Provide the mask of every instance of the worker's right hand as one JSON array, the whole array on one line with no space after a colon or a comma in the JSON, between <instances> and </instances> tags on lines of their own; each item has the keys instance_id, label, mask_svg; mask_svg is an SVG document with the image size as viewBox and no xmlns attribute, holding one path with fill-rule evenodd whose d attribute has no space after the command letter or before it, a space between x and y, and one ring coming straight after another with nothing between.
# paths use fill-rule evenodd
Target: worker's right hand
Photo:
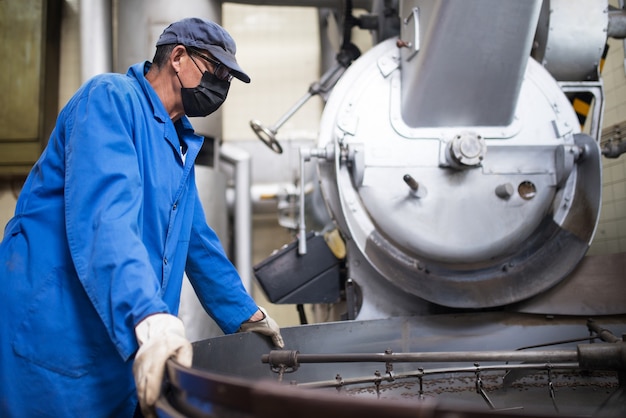
<instances>
[{"instance_id":1,"label":"worker's right hand","mask_svg":"<svg viewBox=\"0 0 626 418\"><path fill-rule=\"evenodd\" d=\"M145 317L135 328L135 332L139 346L133 366L133 372L137 389L138 397L142 412L145 417L156 417L154 406L160 393L166 362L169 358L173 358L185 367L191 367L193 354L191 344L185 336L184 326L181 320L173 315L164 313L160 313Z\"/></svg>"},{"instance_id":2,"label":"worker's right hand","mask_svg":"<svg viewBox=\"0 0 626 418\"><path fill-rule=\"evenodd\" d=\"M264 308L260 307L258 309L260 312L255 313L251 319L241 324L239 332L255 332L267 336L271 338L275 346L282 348L284 347L284 342L278 324L269 316ZM252 318L259 314L262 315L260 319L254 320Z\"/></svg>"}]
</instances>

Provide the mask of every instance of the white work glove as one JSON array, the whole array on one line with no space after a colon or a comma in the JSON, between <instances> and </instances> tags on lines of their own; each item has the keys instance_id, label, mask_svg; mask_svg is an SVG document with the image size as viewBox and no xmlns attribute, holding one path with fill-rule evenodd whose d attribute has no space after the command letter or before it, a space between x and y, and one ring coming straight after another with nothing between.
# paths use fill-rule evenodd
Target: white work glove
<instances>
[{"instance_id":1,"label":"white work glove","mask_svg":"<svg viewBox=\"0 0 626 418\"><path fill-rule=\"evenodd\" d=\"M145 417L155 417L154 406L160 394L166 361L172 357L183 366L191 367L193 353L191 344L185 336L184 326L181 320L172 314L159 313L144 318L135 328L135 332L139 347L134 361L133 370L139 400L142 412Z\"/></svg>"},{"instance_id":2,"label":"white work glove","mask_svg":"<svg viewBox=\"0 0 626 418\"><path fill-rule=\"evenodd\" d=\"M282 348L285 346L281 335L279 326L267 313L264 308L259 307L259 310L263 313L264 317L263 319L253 322L249 321L243 323L238 332L255 332L267 336L271 338L275 346Z\"/></svg>"}]
</instances>

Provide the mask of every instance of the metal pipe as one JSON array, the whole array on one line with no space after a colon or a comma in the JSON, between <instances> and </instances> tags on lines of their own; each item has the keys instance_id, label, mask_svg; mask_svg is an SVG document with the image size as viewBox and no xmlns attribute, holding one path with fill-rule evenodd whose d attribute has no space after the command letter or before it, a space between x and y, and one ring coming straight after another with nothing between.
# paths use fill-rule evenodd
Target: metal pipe
<instances>
[{"instance_id":1,"label":"metal pipe","mask_svg":"<svg viewBox=\"0 0 626 418\"><path fill-rule=\"evenodd\" d=\"M301 363L335 363L358 362L482 362L486 361L491 362L495 361L502 362L506 361L561 362L578 362L578 355L576 350L550 350L528 351L475 351L441 352L397 353L348 353L326 354L306 354L294 353L287 350L273 350L268 354L262 356L262 362L271 364L275 366L294 366ZM294 360L296 364L288 364Z\"/></svg>"},{"instance_id":2,"label":"metal pipe","mask_svg":"<svg viewBox=\"0 0 626 418\"><path fill-rule=\"evenodd\" d=\"M311 152L309 148L299 148L300 154L299 166L300 172L300 191L299 214L299 218L298 251L299 255L305 255L307 251L306 238L305 208L305 193L304 189L305 183L304 177L305 173L304 166L305 168L305 161L309 161L311 156Z\"/></svg>"},{"instance_id":3,"label":"metal pipe","mask_svg":"<svg viewBox=\"0 0 626 418\"><path fill-rule=\"evenodd\" d=\"M525 363L523 364L506 364L466 367L454 367L427 369L420 369L412 371L396 373L372 377L370 376L365 376L341 379L339 382L338 379L300 383L295 383L298 387L313 388L336 387L356 384L371 383L378 381L383 381L392 382L396 380L414 378L418 378L431 375L458 373L474 373L478 371L482 372L497 371L524 370L542 370L546 369L557 370L569 370L581 368L577 363Z\"/></svg>"},{"instance_id":4,"label":"metal pipe","mask_svg":"<svg viewBox=\"0 0 626 418\"><path fill-rule=\"evenodd\" d=\"M617 39L622 39L626 38L626 11L622 9L613 9L608 12L609 17L608 21L607 36Z\"/></svg>"},{"instance_id":5,"label":"metal pipe","mask_svg":"<svg viewBox=\"0 0 626 418\"><path fill-rule=\"evenodd\" d=\"M110 0L81 0L79 4L80 28L80 41L81 83L86 81L95 75L112 71L112 19L111 4Z\"/></svg>"},{"instance_id":6,"label":"metal pipe","mask_svg":"<svg viewBox=\"0 0 626 418\"><path fill-rule=\"evenodd\" d=\"M233 165L235 170L234 176L235 184L235 198L234 217L235 221L234 230L234 263L240 275L245 288L249 291L251 290L252 276L252 208L250 191L251 179L251 158L249 153L237 147L224 143L220 149L220 160L226 163Z\"/></svg>"},{"instance_id":7,"label":"metal pipe","mask_svg":"<svg viewBox=\"0 0 626 418\"><path fill-rule=\"evenodd\" d=\"M305 205L305 162L309 161L313 158L322 158L327 159L332 158L332 153L324 148L309 148L301 147L299 150L299 157L300 155L299 164L300 176L299 187L300 193L299 218L298 251L299 255L305 255L307 251L306 236Z\"/></svg>"}]
</instances>

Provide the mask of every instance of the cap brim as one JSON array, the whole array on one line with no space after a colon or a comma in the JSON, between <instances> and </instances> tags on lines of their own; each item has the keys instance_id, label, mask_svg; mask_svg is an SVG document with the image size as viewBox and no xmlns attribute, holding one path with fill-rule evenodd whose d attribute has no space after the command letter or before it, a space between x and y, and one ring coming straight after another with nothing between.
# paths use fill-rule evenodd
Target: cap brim
<instances>
[{"instance_id":1,"label":"cap brim","mask_svg":"<svg viewBox=\"0 0 626 418\"><path fill-rule=\"evenodd\" d=\"M208 51L219 61L230 69L230 73L236 78L246 83L250 83L251 79L241 68L234 57L230 54L218 46L208 46Z\"/></svg>"}]
</instances>

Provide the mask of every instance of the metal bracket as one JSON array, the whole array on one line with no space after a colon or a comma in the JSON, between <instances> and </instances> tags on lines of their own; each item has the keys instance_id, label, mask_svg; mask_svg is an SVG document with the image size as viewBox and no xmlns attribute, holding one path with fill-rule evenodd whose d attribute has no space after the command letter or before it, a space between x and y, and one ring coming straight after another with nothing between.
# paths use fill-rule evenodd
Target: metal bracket
<instances>
[{"instance_id":1,"label":"metal bracket","mask_svg":"<svg viewBox=\"0 0 626 418\"><path fill-rule=\"evenodd\" d=\"M560 413L559 409L556 403L554 386L552 380L552 368L550 364L547 365L548 380L549 394L554 407L557 414Z\"/></svg>"},{"instance_id":2,"label":"metal bracket","mask_svg":"<svg viewBox=\"0 0 626 418\"><path fill-rule=\"evenodd\" d=\"M480 376L480 367L479 363L473 363L476 368L475 374L476 378L475 384L476 392L477 393L481 395L481 396L489 406L492 410L496 408L488 396L484 389L481 377Z\"/></svg>"}]
</instances>

